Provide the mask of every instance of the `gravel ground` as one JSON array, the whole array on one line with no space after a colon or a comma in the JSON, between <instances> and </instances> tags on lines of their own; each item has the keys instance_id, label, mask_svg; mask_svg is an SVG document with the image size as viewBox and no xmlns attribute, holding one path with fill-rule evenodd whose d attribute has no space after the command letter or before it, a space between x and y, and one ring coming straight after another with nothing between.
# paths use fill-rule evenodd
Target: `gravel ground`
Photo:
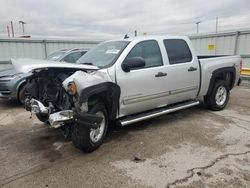
<instances>
[{"instance_id":1,"label":"gravel ground","mask_svg":"<svg viewBox=\"0 0 250 188\"><path fill-rule=\"evenodd\" d=\"M208 110L201 106L181 111L142 122L126 127L121 128L117 127L110 130L104 144L96 151L90 154L85 154L74 148L70 141L66 141L59 130L51 129L33 117L20 106L12 102L0 101L0 187L97 187L199 187L250 187L250 90L247 86L235 88L231 93L231 97L227 108L222 111L214 112Z\"/></svg>"}]
</instances>

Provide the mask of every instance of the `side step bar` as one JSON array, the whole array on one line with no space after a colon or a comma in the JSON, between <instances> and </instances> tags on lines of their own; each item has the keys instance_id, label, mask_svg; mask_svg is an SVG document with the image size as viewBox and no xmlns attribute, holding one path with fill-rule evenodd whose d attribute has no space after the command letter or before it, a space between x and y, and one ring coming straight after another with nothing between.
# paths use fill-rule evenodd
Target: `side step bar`
<instances>
[{"instance_id":1,"label":"side step bar","mask_svg":"<svg viewBox=\"0 0 250 188\"><path fill-rule=\"evenodd\" d=\"M117 122L120 123L121 126L125 126L128 125L141 121L152 118L162 115L177 111L188 108L195 106L200 104L200 102L195 100L196 101L189 101L181 103L179 103L175 105L167 106L167 107L156 110L149 112L143 113L133 116L122 119L121 119Z\"/></svg>"}]
</instances>

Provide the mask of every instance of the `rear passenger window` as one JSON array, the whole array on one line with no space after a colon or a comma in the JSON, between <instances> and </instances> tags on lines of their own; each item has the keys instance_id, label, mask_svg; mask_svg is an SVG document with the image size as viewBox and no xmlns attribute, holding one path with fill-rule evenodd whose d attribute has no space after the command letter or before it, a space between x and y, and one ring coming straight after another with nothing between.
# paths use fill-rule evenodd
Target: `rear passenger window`
<instances>
[{"instance_id":1,"label":"rear passenger window","mask_svg":"<svg viewBox=\"0 0 250 188\"><path fill-rule=\"evenodd\" d=\"M192 61L192 55L190 51L189 47L186 42L185 40L181 39L166 39L165 38L164 43L168 56L170 65L171 64L177 64L184 63Z\"/></svg>"},{"instance_id":2,"label":"rear passenger window","mask_svg":"<svg viewBox=\"0 0 250 188\"><path fill-rule=\"evenodd\" d=\"M144 41L137 44L134 47L129 53L126 58L138 57L142 57L145 61L145 68L159 66L163 65L161 53L157 41L151 40L147 41Z\"/></svg>"}]
</instances>

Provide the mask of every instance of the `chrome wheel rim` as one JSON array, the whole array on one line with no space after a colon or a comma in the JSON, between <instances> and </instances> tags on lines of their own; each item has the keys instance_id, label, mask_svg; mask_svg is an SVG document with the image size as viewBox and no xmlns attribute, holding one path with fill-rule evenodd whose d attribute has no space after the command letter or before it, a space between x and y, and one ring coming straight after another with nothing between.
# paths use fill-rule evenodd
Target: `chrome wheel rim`
<instances>
[{"instance_id":1,"label":"chrome wheel rim","mask_svg":"<svg viewBox=\"0 0 250 188\"><path fill-rule=\"evenodd\" d=\"M101 140L102 137L104 133L105 127L105 122L106 124L105 117L105 116L103 112L97 112L96 115L98 115L98 116L103 118L102 122L100 124L99 128L95 129L90 129L90 138L93 143L95 143Z\"/></svg>"},{"instance_id":2,"label":"chrome wheel rim","mask_svg":"<svg viewBox=\"0 0 250 188\"><path fill-rule=\"evenodd\" d=\"M224 86L220 86L217 90L215 98L216 98L216 104L219 106L225 105L223 104L226 102L227 96L227 91L225 87Z\"/></svg>"}]
</instances>

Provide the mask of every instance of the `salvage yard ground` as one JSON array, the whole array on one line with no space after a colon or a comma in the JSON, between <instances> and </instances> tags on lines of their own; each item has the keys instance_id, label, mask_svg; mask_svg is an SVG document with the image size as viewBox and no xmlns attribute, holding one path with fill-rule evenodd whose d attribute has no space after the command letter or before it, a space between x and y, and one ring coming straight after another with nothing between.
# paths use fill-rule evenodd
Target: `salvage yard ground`
<instances>
[{"instance_id":1,"label":"salvage yard ground","mask_svg":"<svg viewBox=\"0 0 250 188\"><path fill-rule=\"evenodd\" d=\"M241 86L232 91L229 103L225 110L217 112L210 111L201 106L166 115L123 128L114 128L110 130L104 144L96 151L90 154L85 154L76 149L70 141L66 141L59 131L48 128L34 117L30 118L30 113L26 112L20 105L12 102L0 101L0 187L102 187L209 187L250 187L250 88Z\"/></svg>"}]
</instances>

